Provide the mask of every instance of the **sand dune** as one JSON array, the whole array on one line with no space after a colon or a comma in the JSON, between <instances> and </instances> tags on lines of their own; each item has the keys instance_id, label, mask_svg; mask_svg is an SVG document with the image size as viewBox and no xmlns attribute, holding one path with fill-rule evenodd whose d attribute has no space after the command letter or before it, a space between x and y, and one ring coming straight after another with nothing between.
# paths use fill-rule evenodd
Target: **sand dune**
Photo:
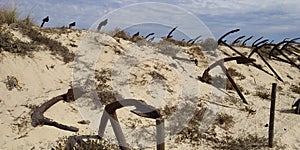
<instances>
[{"instance_id":1,"label":"sand dune","mask_svg":"<svg viewBox=\"0 0 300 150\"><path fill-rule=\"evenodd\" d=\"M39 106L46 101L67 91L74 82L74 74L83 73L82 76L92 73L95 78L91 79L92 83L90 88L99 88L94 89L100 98L102 103L106 101L105 95L113 89L125 98L143 99L147 103L160 109L166 120L166 135L172 134L171 130L176 122L183 121L182 131L166 138L166 149L223 149L235 146L241 149L267 149L268 127L264 127L269 123L270 99L272 83L277 83L278 88L277 93L275 119L275 149L300 149L299 128L300 116L291 111L292 103L300 97L300 78L299 69L288 64L273 60L268 60L285 82L283 82L251 66L242 65L235 62L228 62L224 65L238 74L233 78L239 86L243 88L242 92L250 105L243 104L240 98L234 90L218 89L206 83L202 83L198 78L210 64L220 58L228 57L219 51L216 58L204 53L196 54L193 46L177 46L171 43L165 43L153 44L141 41L139 43L112 37L103 33L92 33L84 30L62 29L40 29L35 27L42 35L59 42L75 54L75 60L67 63L63 61L63 55L54 55L47 45L39 44L40 51L35 51L30 55L21 56L10 52L2 51L0 55L0 119L0 149L48 149L55 148L57 141L65 136L76 135L96 135L104 106L86 97L79 98L77 102L59 102L45 112L45 116L61 123L78 127L80 132L74 133L47 126L32 127L30 116L35 106ZM144 119L131 113L129 108L118 109L119 119L128 143L136 149L140 146L150 149L155 149L155 138L152 133L155 133L155 122L150 119ZM19 39L26 43L33 41L21 32L19 28L1 25L1 29L13 34L14 39ZM14 77L18 80L18 87L9 90L7 86L7 76ZM110 123L105 134L106 139L115 139ZM206 110L212 114L205 116L210 118L202 118L193 115L202 111ZM269 72L272 73L255 54L256 62ZM239 51L250 54L251 49L236 47ZM225 46L219 46L220 49L230 54L234 53ZM80 120L90 120L90 125L78 124ZM215 76L219 74L221 69L217 68L211 72ZM199 62L198 67L190 59L198 58ZM181 114L179 110L192 113L190 114ZM203 127L206 132L199 132L198 129ZM183 119L179 117L180 115L188 117ZM172 113L179 113L178 117ZM80 70L86 66L85 70ZM189 111L188 108L195 109Z\"/></svg>"}]
</instances>

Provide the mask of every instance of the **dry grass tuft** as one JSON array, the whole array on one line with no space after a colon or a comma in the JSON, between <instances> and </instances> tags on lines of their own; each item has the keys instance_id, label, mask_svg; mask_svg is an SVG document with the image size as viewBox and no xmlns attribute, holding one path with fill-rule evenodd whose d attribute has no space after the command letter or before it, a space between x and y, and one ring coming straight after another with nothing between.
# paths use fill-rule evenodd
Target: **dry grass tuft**
<instances>
[{"instance_id":1,"label":"dry grass tuft","mask_svg":"<svg viewBox=\"0 0 300 150\"><path fill-rule=\"evenodd\" d=\"M6 51L8 52L15 53L22 56L32 56L32 52L37 51L44 48L39 47L43 45L47 46L51 52L52 55L57 55L62 57L64 62L67 63L74 60L75 54L69 51L69 49L61 44L61 43L55 40L49 38L43 35L32 27L25 24L18 24L17 26L19 29L23 34L28 36L32 41L33 42L27 43L22 41L18 39L14 39L12 33L8 32L9 31L4 31L0 33L0 46L2 51Z\"/></svg>"},{"instance_id":2,"label":"dry grass tuft","mask_svg":"<svg viewBox=\"0 0 300 150\"><path fill-rule=\"evenodd\" d=\"M61 44L62 43L52 39L51 39L44 35L43 35L38 31L33 28L28 26L20 25L21 32L29 37L30 37L33 42L32 44L38 45L38 44L42 45L46 45L49 49L50 50L52 55L58 55L62 57L64 62L66 63L70 62L74 60L75 54L69 51L69 49Z\"/></svg>"},{"instance_id":3,"label":"dry grass tuft","mask_svg":"<svg viewBox=\"0 0 300 150\"><path fill-rule=\"evenodd\" d=\"M73 53L69 52L68 48L64 46L59 42L49 38L43 35L33 27L34 24L32 20L28 14L24 19L18 19L18 15L17 10L16 8L8 9L0 8L0 24L7 24L12 27L16 29L19 29L23 34L28 36L33 41L29 43L24 42L19 39L14 39L12 33L2 30L0 33L0 48L1 46L0 52L3 51L7 51L13 53L15 53L22 56L32 56L32 52L34 51L38 51L40 49L39 45L45 45L49 48L53 55L58 55L62 57L64 62L69 63L67 62L73 61L75 55Z\"/></svg>"},{"instance_id":4,"label":"dry grass tuft","mask_svg":"<svg viewBox=\"0 0 300 150\"><path fill-rule=\"evenodd\" d=\"M239 80L242 80L246 78L244 75L236 71L236 69L229 67L227 70L231 77L238 77Z\"/></svg>"},{"instance_id":5,"label":"dry grass tuft","mask_svg":"<svg viewBox=\"0 0 300 150\"><path fill-rule=\"evenodd\" d=\"M24 19L20 19L19 16L18 11L17 13L17 8L15 7L11 7L13 8L6 7L8 8L0 8L0 24L6 24L10 25L15 23L18 24L32 25L34 24L31 18L30 19L30 15L27 15Z\"/></svg>"},{"instance_id":6,"label":"dry grass tuft","mask_svg":"<svg viewBox=\"0 0 300 150\"><path fill-rule=\"evenodd\" d=\"M199 46L192 46L184 52L188 53L186 54L189 54L191 59L197 59L198 62L205 64L207 64L207 61L203 52L200 48Z\"/></svg>"},{"instance_id":7,"label":"dry grass tuft","mask_svg":"<svg viewBox=\"0 0 300 150\"><path fill-rule=\"evenodd\" d=\"M295 85L293 85L289 88L293 91L292 92L299 94L300 94L300 86L299 86ZM300 83L298 84L299 85Z\"/></svg>"},{"instance_id":8,"label":"dry grass tuft","mask_svg":"<svg viewBox=\"0 0 300 150\"><path fill-rule=\"evenodd\" d=\"M109 33L108 34L113 37L116 38L121 38L125 40L129 40L130 39L130 35L127 31L126 33L125 31L118 28L116 28L116 29L112 31Z\"/></svg>"},{"instance_id":9,"label":"dry grass tuft","mask_svg":"<svg viewBox=\"0 0 300 150\"><path fill-rule=\"evenodd\" d=\"M110 142L103 139L85 138L87 139L81 139L85 142L80 144L76 143L72 149L81 150L89 149L90 150L104 150L119 149L119 146L111 143ZM66 137L61 137L63 138L59 138L56 142L56 146L53 148L51 149L61 150L65 150L68 142L68 138Z\"/></svg>"},{"instance_id":10,"label":"dry grass tuft","mask_svg":"<svg viewBox=\"0 0 300 150\"><path fill-rule=\"evenodd\" d=\"M217 115L216 124L217 125L221 128L225 130L228 130L234 126L235 122L233 120L233 116L223 113L221 113Z\"/></svg>"},{"instance_id":11,"label":"dry grass tuft","mask_svg":"<svg viewBox=\"0 0 300 150\"><path fill-rule=\"evenodd\" d=\"M108 69L104 69L106 68L100 70L96 70L95 74L95 78L97 81L96 86L97 94L100 99L102 105L106 105L110 103L115 102L116 100L115 94L113 93L113 89L109 83L107 83L111 81L111 71Z\"/></svg>"},{"instance_id":12,"label":"dry grass tuft","mask_svg":"<svg viewBox=\"0 0 300 150\"><path fill-rule=\"evenodd\" d=\"M18 19L17 20L18 16L16 8L9 9L7 8L0 8L0 24L5 24L5 23L9 25L13 23L15 23L19 20Z\"/></svg>"},{"instance_id":13,"label":"dry grass tuft","mask_svg":"<svg viewBox=\"0 0 300 150\"><path fill-rule=\"evenodd\" d=\"M37 47L34 45L32 45L19 40L20 39L13 39L13 34L7 31L2 30L0 33L0 52L5 51L13 53L15 53L22 56L29 55L30 55L31 51L32 51Z\"/></svg>"},{"instance_id":14,"label":"dry grass tuft","mask_svg":"<svg viewBox=\"0 0 300 150\"><path fill-rule=\"evenodd\" d=\"M250 150L251 149L263 149L267 147L268 146L267 143L268 139L265 137L259 137L256 135L252 135L248 134L250 135L240 137L238 138L234 138L231 136L227 136L222 139L217 145L212 148L217 149L227 150L231 149L238 150L246 149Z\"/></svg>"},{"instance_id":15,"label":"dry grass tuft","mask_svg":"<svg viewBox=\"0 0 300 150\"><path fill-rule=\"evenodd\" d=\"M164 108L160 110L160 112L163 116L167 116L167 117L171 115L175 112L177 111L177 106L169 106L167 105L163 107Z\"/></svg>"},{"instance_id":16,"label":"dry grass tuft","mask_svg":"<svg viewBox=\"0 0 300 150\"><path fill-rule=\"evenodd\" d=\"M188 43L184 41L180 41L170 38L165 38L162 40L170 42L176 45L184 47L189 46L193 45L192 44L188 44Z\"/></svg>"},{"instance_id":17,"label":"dry grass tuft","mask_svg":"<svg viewBox=\"0 0 300 150\"><path fill-rule=\"evenodd\" d=\"M266 87L262 86L258 86L256 87L256 91L254 95L255 96L257 96L261 98L266 100L270 100L271 98L271 93Z\"/></svg>"},{"instance_id":18,"label":"dry grass tuft","mask_svg":"<svg viewBox=\"0 0 300 150\"><path fill-rule=\"evenodd\" d=\"M235 90L235 89L232 85L230 81L227 79L226 82L226 90ZM237 84L236 84L238 88L241 92L244 92L244 88L241 86Z\"/></svg>"},{"instance_id":19,"label":"dry grass tuft","mask_svg":"<svg viewBox=\"0 0 300 150\"><path fill-rule=\"evenodd\" d=\"M4 24L12 25L17 26L21 25L24 26L32 26L33 24L32 20L28 14L24 19L19 19L18 16L17 10L14 6L13 8L0 8L0 26L1 30L0 35L0 54L2 51L6 51L18 54L23 56L26 55L30 55L30 51L33 51L36 47L36 46L24 42L18 39L13 39L13 34L9 32L4 30L1 26Z\"/></svg>"},{"instance_id":20,"label":"dry grass tuft","mask_svg":"<svg viewBox=\"0 0 300 150\"><path fill-rule=\"evenodd\" d=\"M258 96L263 99L270 99L271 97L272 96L268 93L263 91L258 90L257 92L256 90L255 96Z\"/></svg>"}]
</instances>

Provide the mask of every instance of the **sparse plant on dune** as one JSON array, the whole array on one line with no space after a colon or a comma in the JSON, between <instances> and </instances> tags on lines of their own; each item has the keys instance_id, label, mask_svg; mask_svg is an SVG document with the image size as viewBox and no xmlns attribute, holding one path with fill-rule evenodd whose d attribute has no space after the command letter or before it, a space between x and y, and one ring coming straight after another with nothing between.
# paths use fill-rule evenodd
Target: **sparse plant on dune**
<instances>
[{"instance_id":1,"label":"sparse plant on dune","mask_svg":"<svg viewBox=\"0 0 300 150\"><path fill-rule=\"evenodd\" d=\"M17 22L18 15L16 9L16 8L9 9L7 8L0 8L0 23L2 24L7 23L9 25L13 23Z\"/></svg>"},{"instance_id":2,"label":"sparse plant on dune","mask_svg":"<svg viewBox=\"0 0 300 150\"><path fill-rule=\"evenodd\" d=\"M34 24L31 18L30 19L30 15L25 16L23 19L19 18L19 13L18 15L17 8L15 7L10 7L12 8L6 7L8 8L0 8L0 24L6 24L10 25L15 23L19 24L32 25Z\"/></svg>"},{"instance_id":3,"label":"sparse plant on dune","mask_svg":"<svg viewBox=\"0 0 300 150\"><path fill-rule=\"evenodd\" d=\"M121 38L125 40L129 40L130 38L130 37L129 33L125 31L118 28L115 29L107 34L111 35L110 36L117 38Z\"/></svg>"},{"instance_id":4,"label":"sparse plant on dune","mask_svg":"<svg viewBox=\"0 0 300 150\"><path fill-rule=\"evenodd\" d=\"M267 143L268 139L265 137L260 137L257 135L253 135L249 134L236 138L235 138L231 136L225 136L221 141L220 139L219 144L215 144L217 145L213 147L214 149L231 150L239 150L246 149L251 150L264 149L268 147ZM275 145L276 149L285 149L285 146L281 145Z\"/></svg>"},{"instance_id":5,"label":"sparse plant on dune","mask_svg":"<svg viewBox=\"0 0 300 150\"><path fill-rule=\"evenodd\" d=\"M216 124L217 125L221 128L225 130L228 130L233 127L235 123L233 119L233 116L223 113L221 113L217 115Z\"/></svg>"},{"instance_id":6,"label":"sparse plant on dune","mask_svg":"<svg viewBox=\"0 0 300 150\"><path fill-rule=\"evenodd\" d=\"M239 80L242 80L246 78L244 75L238 72L237 71L236 69L229 67L227 71L228 71L229 74L233 77L238 77Z\"/></svg>"},{"instance_id":7,"label":"sparse plant on dune","mask_svg":"<svg viewBox=\"0 0 300 150\"><path fill-rule=\"evenodd\" d=\"M22 56L29 56L33 57L32 52L35 51L39 50L41 45L46 45L52 53L54 55L58 55L62 57L64 62L68 63L69 62L73 60L74 56L74 54L70 52L68 48L64 46L59 42L55 40L49 38L42 34L37 30L33 27L34 24L32 20L28 14L24 19L19 19L18 16L17 10L15 7L10 9L8 8L0 8L0 24L7 24L13 28L17 27L19 31L20 31L25 35L29 37L32 41L33 42L26 42L19 40L21 39L16 39L12 36L14 35L8 31L7 31L2 27L0 35L0 45L1 49L0 52L3 51L7 51L13 53L15 53Z\"/></svg>"},{"instance_id":8,"label":"sparse plant on dune","mask_svg":"<svg viewBox=\"0 0 300 150\"><path fill-rule=\"evenodd\" d=\"M115 102L117 100L115 96L116 96L114 92L113 94L113 89L109 83L111 80L111 71L109 69L103 68L100 70L96 70L95 74L95 78L97 82L96 84L97 88L96 88L98 96L101 102L101 104L106 105L110 103Z\"/></svg>"},{"instance_id":9,"label":"sparse plant on dune","mask_svg":"<svg viewBox=\"0 0 300 150\"><path fill-rule=\"evenodd\" d=\"M37 48L37 46L33 44L29 44L18 39L14 39L13 36L13 34L7 31L2 30L0 33L0 48L1 46L0 52L5 51L17 54L23 56L31 56L31 52L35 49Z\"/></svg>"},{"instance_id":10,"label":"sparse plant on dune","mask_svg":"<svg viewBox=\"0 0 300 150\"><path fill-rule=\"evenodd\" d=\"M75 144L74 147L70 147L71 149L86 150L84 149L97 150L104 150L119 149L118 145L115 145L111 143L110 142L103 139L87 138L80 138L80 136L78 136L78 142L80 139L81 143L80 144L78 143ZM67 137L63 137L59 138L58 139L54 148L51 149L54 149L59 150L63 150L67 149L67 145L69 144L70 140L72 137L76 138L76 136L71 136Z\"/></svg>"},{"instance_id":11,"label":"sparse plant on dune","mask_svg":"<svg viewBox=\"0 0 300 150\"><path fill-rule=\"evenodd\" d=\"M75 54L69 51L69 49L61 44L61 42L51 39L44 35L43 35L38 31L31 27L26 26L22 26L21 30L23 33L24 34L31 38L32 40L33 41L38 44L43 44L47 46L53 55L58 55L62 57L64 62L68 63L69 62L74 60Z\"/></svg>"},{"instance_id":12,"label":"sparse plant on dune","mask_svg":"<svg viewBox=\"0 0 300 150\"><path fill-rule=\"evenodd\" d=\"M30 26L28 26L25 24L19 24L19 30L25 35L29 37L32 41L33 42L26 43L28 42L24 42L19 39L15 39L11 33L7 31L4 31L0 33L0 47L2 47L2 50L5 51L21 55L22 56L32 56L32 52L37 51L38 51L41 45L46 45L52 53L54 55L58 55L62 57L64 62L68 63L68 62L72 61L74 57L74 53L70 52L68 48L64 46L59 42L55 40L49 38L41 34L41 33Z\"/></svg>"},{"instance_id":13,"label":"sparse plant on dune","mask_svg":"<svg viewBox=\"0 0 300 150\"><path fill-rule=\"evenodd\" d=\"M172 38L164 38L166 39L162 39L164 40L172 43L176 45L185 47L186 46L190 46L193 44L186 43L188 42L176 40Z\"/></svg>"},{"instance_id":14,"label":"sparse plant on dune","mask_svg":"<svg viewBox=\"0 0 300 150\"><path fill-rule=\"evenodd\" d=\"M299 94L300 94L300 86L294 85L293 85L289 88L291 88L292 92ZM299 85L299 84L298 83L298 85Z\"/></svg>"},{"instance_id":15,"label":"sparse plant on dune","mask_svg":"<svg viewBox=\"0 0 300 150\"><path fill-rule=\"evenodd\" d=\"M263 99L270 99L270 94L266 92L262 91L258 90L260 91L256 91L255 95L258 96Z\"/></svg>"},{"instance_id":16,"label":"sparse plant on dune","mask_svg":"<svg viewBox=\"0 0 300 150\"><path fill-rule=\"evenodd\" d=\"M30 16L31 15L27 15L25 18L20 21L20 23L22 23L24 25L29 26L33 26L34 25L34 21L33 20Z\"/></svg>"}]
</instances>

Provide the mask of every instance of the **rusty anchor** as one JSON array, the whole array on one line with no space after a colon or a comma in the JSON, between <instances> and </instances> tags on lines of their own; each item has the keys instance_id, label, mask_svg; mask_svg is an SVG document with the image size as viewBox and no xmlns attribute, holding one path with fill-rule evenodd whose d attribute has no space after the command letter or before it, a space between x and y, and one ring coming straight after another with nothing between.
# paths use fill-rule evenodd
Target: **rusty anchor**
<instances>
[{"instance_id":1,"label":"rusty anchor","mask_svg":"<svg viewBox=\"0 0 300 150\"><path fill-rule=\"evenodd\" d=\"M199 77L200 81L208 83L210 83L210 79L211 79L209 75L209 71L214 68L214 67L219 66L223 69L222 70L225 74L232 85L237 92L241 99L242 99L243 103L248 104L247 100L246 99L241 92L236 84L233 79L228 72L226 67L224 66L224 62L226 62L236 60L237 64L247 64L251 63L255 61L255 59L247 58L238 56L236 57L230 57L222 59L219 60L208 67L204 72L202 76L203 77Z\"/></svg>"},{"instance_id":2,"label":"rusty anchor","mask_svg":"<svg viewBox=\"0 0 300 150\"><path fill-rule=\"evenodd\" d=\"M269 40L264 40L262 41L257 43L251 52L248 56L249 59L254 53L257 53L258 55L268 67L275 75L278 79L279 80L282 82L283 82L283 80L278 74L275 70L266 60L259 51L259 49L260 49L266 45L266 42Z\"/></svg>"},{"instance_id":3,"label":"rusty anchor","mask_svg":"<svg viewBox=\"0 0 300 150\"><path fill-rule=\"evenodd\" d=\"M136 108L135 110L131 110L131 112L139 116L154 119L156 120L156 133L157 149L160 150L164 150L164 120L157 109L147 104L143 101L142 100L128 99L124 99L119 101L113 102L105 106L105 110L103 113L100 124L98 133L99 137L103 137L106 126L108 122L109 119L110 121L115 135L119 144L120 149L123 150L127 150L129 149L129 145L127 144L123 133L117 117L116 110L127 106L135 106Z\"/></svg>"},{"instance_id":4,"label":"rusty anchor","mask_svg":"<svg viewBox=\"0 0 300 150\"><path fill-rule=\"evenodd\" d=\"M237 50L225 42L224 43L223 39L230 34L240 31L240 29L234 29L236 30L232 30L226 33L218 39L218 45L222 44L229 48L236 53L242 57L247 58L247 57ZM251 65L260 70L271 76L272 76L274 75L270 73L264 69L260 67L261 66L253 62L251 62ZM258 39L251 45L256 45L256 41L257 42L263 38L264 37L262 37ZM226 54L229 56L231 55Z\"/></svg>"}]
</instances>

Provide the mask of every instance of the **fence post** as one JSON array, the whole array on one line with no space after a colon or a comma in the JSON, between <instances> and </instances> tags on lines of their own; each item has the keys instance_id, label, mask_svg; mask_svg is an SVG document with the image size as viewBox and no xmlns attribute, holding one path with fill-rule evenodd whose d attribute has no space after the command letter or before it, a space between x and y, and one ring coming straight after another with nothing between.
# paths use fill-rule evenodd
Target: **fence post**
<instances>
[{"instance_id":1,"label":"fence post","mask_svg":"<svg viewBox=\"0 0 300 150\"><path fill-rule=\"evenodd\" d=\"M275 113L275 109L276 93L276 88L277 84L275 83L273 83L272 86L271 101L270 115L269 130L269 147L272 148L273 146L274 130L274 123Z\"/></svg>"}]
</instances>

